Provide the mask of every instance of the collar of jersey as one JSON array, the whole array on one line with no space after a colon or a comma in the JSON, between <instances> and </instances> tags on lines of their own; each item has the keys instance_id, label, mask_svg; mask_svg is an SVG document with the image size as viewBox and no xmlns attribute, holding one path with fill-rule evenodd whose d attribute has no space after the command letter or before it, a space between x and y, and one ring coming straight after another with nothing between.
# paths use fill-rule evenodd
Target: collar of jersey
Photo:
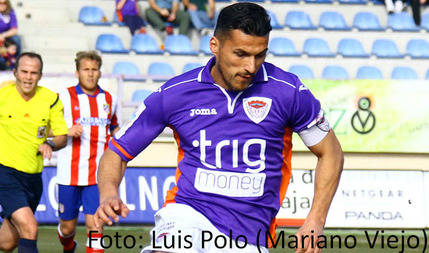
<instances>
[{"instance_id":1,"label":"collar of jersey","mask_svg":"<svg viewBox=\"0 0 429 253\"><path fill-rule=\"evenodd\" d=\"M215 83L212 77L210 72L211 68L215 63L215 57L212 57L208 62L204 68L199 72L198 78L198 82L205 83L211 83L211 84ZM257 73L256 74L252 83L264 82L268 82L268 78L267 73L265 67L265 63L263 63L261 67Z\"/></svg>"},{"instance_id":2,"label":"collar of jersey","mask_svg":"<svg viewBox=\"0 0 429 253\"><path fill-rule=\"evenodd\" d=\"M104 91L100 88L102 87L98 86L97 91L92 95L86 94L82 89L80 83L77 83L79 84L75 86L76 91L78 95L83 94L84 94L90 97L95 97L100 93L104 93Z\"/></svg>"}]
</instances>

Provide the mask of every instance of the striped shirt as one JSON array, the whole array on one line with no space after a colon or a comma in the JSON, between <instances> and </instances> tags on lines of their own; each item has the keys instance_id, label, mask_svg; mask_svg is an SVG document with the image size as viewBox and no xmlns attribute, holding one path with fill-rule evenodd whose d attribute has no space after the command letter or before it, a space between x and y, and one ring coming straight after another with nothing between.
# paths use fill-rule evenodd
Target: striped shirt
<instances>
[{"instance_id":1,"label":"striped shirt","mask_svg":"<svg viewBox=\"0 0 429 253\"><path fill-rule=\"evenodd\" d=\"M93 95L86 95L78 83L78 85L65 89L60 92L60 98L64 105L64 115L68 129L79 122L83 128L82 135L78 138L68 137L66 147L58 152L57 173L57 179L59 184L68 185L93 185L97 183L96 178L96 173L101 156L106 148L111 135L110 134L118 125L117 110L117 99L108 92L103 90L99 87L97 92Z\"/></svg>"}]
</instances>

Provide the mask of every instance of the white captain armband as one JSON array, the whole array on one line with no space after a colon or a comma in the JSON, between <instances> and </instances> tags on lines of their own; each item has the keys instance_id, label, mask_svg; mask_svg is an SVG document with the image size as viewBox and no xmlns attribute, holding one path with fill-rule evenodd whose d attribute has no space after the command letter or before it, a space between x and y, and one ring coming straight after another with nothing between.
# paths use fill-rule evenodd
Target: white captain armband
<instances>
[{"instance_id":1,"label":"white captain armband","mask_svg":"<svg viewBox=\"0 0 429 253\"><path fill-rule=\"evenodd\" d=\"M299 132L298 133L298 134L304 143L307 147L313 146L317 144L328 134L330 130L330 126L324 114L323 110L321 110L318 115L307 127L307 128Z\"/></svg>"}]
</instances>

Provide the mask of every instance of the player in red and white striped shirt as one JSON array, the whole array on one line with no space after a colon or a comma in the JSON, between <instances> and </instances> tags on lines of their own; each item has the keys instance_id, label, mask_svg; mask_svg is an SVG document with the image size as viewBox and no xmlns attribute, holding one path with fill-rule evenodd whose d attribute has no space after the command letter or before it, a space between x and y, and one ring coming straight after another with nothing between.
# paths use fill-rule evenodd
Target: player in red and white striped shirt
<instances>
[{"instance_id":1,"label":"player in red and white striped shirt","mask_svg":"<svg viewBox=\"0 0 429 253\"><path fill-rule=\"evenodd\" d=\"M75 252L77 243L73 240L80 206L82 205L85 216L87 232L97 230L92 217L95 212L99 202L99 196L96 178L96 174L99 160L105 149L110 138L119 128L117 116L117 100L109 92L102 90L98 83L101 73L100 69L102 62L101 57L94 51L78 52L76 56L76 75L79 79L79 83L60 92L59 96L64 105L64 116L69 129L67 146L58 153L57 172L57 178L59 186L59 211L60 223L58 227L58 236L64 248L64 252ZM88 239L86 252L104 252L98 240L96 244ZM91 233L93 238L102 236L102 230L95 234Z\"/></svg>"}]
</instances>

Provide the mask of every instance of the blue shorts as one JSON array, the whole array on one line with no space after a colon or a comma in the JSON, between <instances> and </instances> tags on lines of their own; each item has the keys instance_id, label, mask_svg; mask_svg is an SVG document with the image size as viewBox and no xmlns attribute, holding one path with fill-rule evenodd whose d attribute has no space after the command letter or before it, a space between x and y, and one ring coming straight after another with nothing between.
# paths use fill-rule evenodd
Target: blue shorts
<instances>
[{"instance_id":1,"label":"blue shorts","mask_svg":"<svg viewBox=\"0 0 429 253\"><path fill-rule=\"evenodd\" d=\"M0 204L2 208L1 217L10 219L13 212L23 207L30 207L33 212L35 212L40 200L42 194L43 188L41 173L33 174L28 174L0 164Z\"/></svg>"},{"instance_id":2,"label":"blue shorts","mask_svg":"<svg viewBox=\"0 0 429 253\"><path fill-rule=\"evenodd\" d=\"M58 184L58 201L59 199L58 211L60 219L65 220L72 220L78 217L80 207L83 206L83 213L86 214L94 215L99 205L99 193L97 185L83 186L76 186L62 185Z\"/></svg>"}]
</instances>

